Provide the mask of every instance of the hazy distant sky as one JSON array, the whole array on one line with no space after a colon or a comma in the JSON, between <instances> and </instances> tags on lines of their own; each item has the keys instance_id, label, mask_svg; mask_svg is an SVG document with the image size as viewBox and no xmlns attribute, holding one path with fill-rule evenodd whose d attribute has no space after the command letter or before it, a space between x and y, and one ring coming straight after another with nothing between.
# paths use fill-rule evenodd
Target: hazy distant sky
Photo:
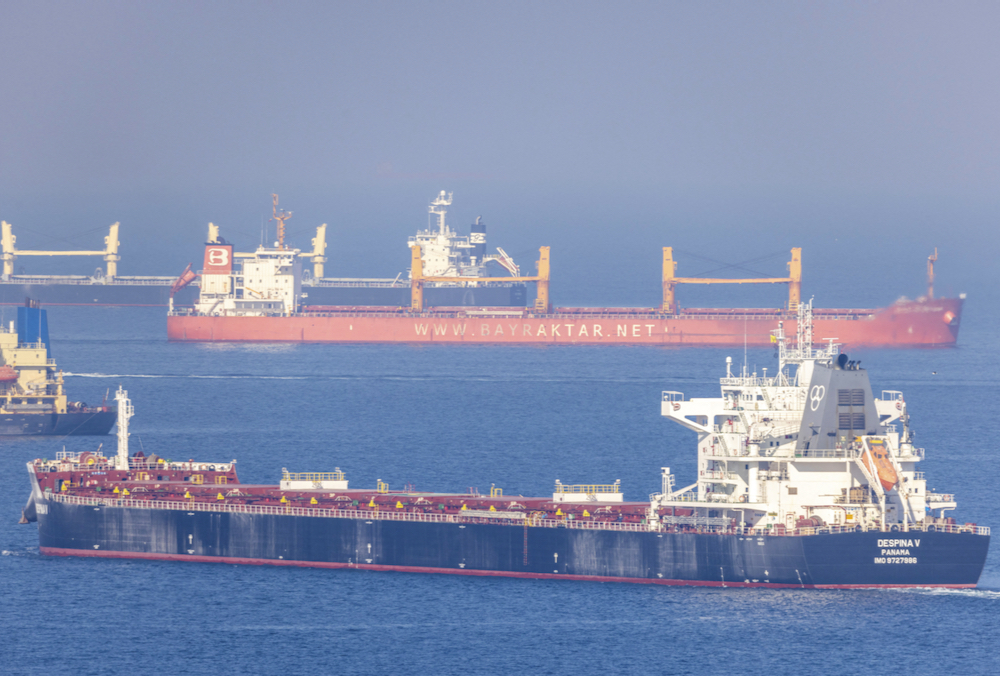
<instances>
[{"instance_id":1,"label":"hazy distant sky","mask_svg":"<svg viewBox=\"0 0 1000 676\"><path fill-rule=\"evenodd\" d=\"M1000 4L994 2L350 2L1 2L0 7L0 217L61 232L73 203L97 225L131 216L133 232L163 218L163 204L174 204L187 240L209 220L250 219L232 206L252 201L250 233L276 190L311 223L349 218L380 238L370 250L402 247L397 239L423 224L427 198L446 187L465 200L462 222L487 211L529 250L532 216L551 224L532 226L553 242L565 233L559 214L596 237L680 214L714 243L731 227L749 227L780 249L795 228L884 227L901 236L916 223L926 235L919 252L948 235L994 242L1000 173ZM598 260L600 252L573 251L567 234L562 252Z\"/></svg>"}]
</instances>

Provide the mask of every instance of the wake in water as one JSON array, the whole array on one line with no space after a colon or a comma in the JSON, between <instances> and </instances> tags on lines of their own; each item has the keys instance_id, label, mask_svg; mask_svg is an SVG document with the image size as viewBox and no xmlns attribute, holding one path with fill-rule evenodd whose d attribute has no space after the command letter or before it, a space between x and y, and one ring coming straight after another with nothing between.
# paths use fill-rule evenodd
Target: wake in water
<instances>
[{"instance_id":1,"label":"wake in water","mask_svg":"<svg viewBox=\"0 0 1000 676\"><path fill-rule=\"evenodd\" d=\"M973 598L980 598L990 600L1000 600L1000 591L987 589L959 589L937 588L897 588L895 589L886 589L885 591L893 592L910 593L932 596L951 596Z\"/></svg>"}]
</instances>

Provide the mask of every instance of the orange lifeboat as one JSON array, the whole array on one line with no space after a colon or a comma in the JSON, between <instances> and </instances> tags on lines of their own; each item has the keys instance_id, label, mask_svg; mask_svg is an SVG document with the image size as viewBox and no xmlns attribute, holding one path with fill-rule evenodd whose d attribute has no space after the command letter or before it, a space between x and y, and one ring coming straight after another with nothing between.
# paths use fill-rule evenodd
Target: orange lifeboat
<instances>
[{"instance_id":1,"label":"orange lifeboat","mask_svg":"<svg viewBox=\"0 0 1000 676\"><path fill-rule=\"evenodd\" d=\"M885 490L889 492L898 482L898 476L889 456L889 452L884 439L865 439L865 451L864 460L871 474L876 475Z\"/></svg>"},{"instance_id":2,"label":"orange lifeboat","mask_svg":"<svg viewBox=\"0 0 1000 676\"><path fill-rule=\"evenodd\" d=\"M0 384L5 384L18 381L18 373L14 368L9 365L2 365L0 368Z\"/></svg>"}]
</instances>

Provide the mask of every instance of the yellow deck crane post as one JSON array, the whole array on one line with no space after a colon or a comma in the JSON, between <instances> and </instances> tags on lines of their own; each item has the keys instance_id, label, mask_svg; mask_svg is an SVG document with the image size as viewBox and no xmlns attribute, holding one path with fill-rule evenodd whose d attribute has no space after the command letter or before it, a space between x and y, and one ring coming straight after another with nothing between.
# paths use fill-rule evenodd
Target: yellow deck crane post
<instances>
[{"instance_id":1,"label":"yellow deck crane post","mask_svg":"<svg viewBox=\"0 0 1000 676\"><path fill-rule=\"evenodd\" d=\"M789 283L788 312L796 312L801 299L801 277L802 273L801 254L801 248L791 248L791 259L787 264L790 276L783 278L761 278L739 279L711 278L687 278L675 276L676 266L672 253L672 247L663 247L663 302L661 308L662 312L671 314L676 313L675 287L679 284L764 284Z\"/></svg>"},{"instance_id":2,"label":"yellow deck crane post","mask_svg":"<svg viewBox=\"0 0 1000 676\"><path fill-rule=\"evenodd\" d=\"M326 246L326 232L327 224L324 223L317 228L316 237L311 239L313 247L312 252L303 252L298 255L309 258L313 265L313 277L318 280L324 277L324 264L329 259L325 256Z\"/></svg>"},{"instance_id":3,"label":"yellow deck crane post","mask_svg":"<svg viewBox=\"0 0 1000 676\"><path fill-rule=\"evenodd\" d=\"M54 251L16 250L16 238L13 234L11 225L4 220L0 225L0 248L2 252L1 256L3 263L3 280L9 280L14 273L14 264L17 257L24 256L103 256L106 266L106 277L109 281L114 279L117 275L117 263L120 259L118 233L120 223L116 222L110 226L109 235L104 238L106 249L98 251Z\"/></svg>"},{"instance_id":4,"label":"yellow deck crane post","mask_svg":"<svg viewBox=\"0 0 1000 676\"><path fill-rule=\"evenodd\" d=\"M934 265L938 258L937 248L935 247L934 253L928 257L927 269L928 289L928 299L934 299Z\"/></svg>"},{"instance_id":5,"label":"yellow deck crane post","mask_svg":"<svg viewBox=\"0 0 1000 676\"><path fill-rule=\"evenodd\" d=\"M420 312L424 311L423 290L425 282L529 282L533 281L537 283L536 303L534 308L536 313L549 313L551 309L549 297L549 287L550 267L549 256L550 246L540 247L540 254L537 263L538 274L534 276L488 277L475 277L443 276L425 277L422 273L422 251L420 245L412 245L411 250L411 311Z\"/></svg>"}]
</instances>

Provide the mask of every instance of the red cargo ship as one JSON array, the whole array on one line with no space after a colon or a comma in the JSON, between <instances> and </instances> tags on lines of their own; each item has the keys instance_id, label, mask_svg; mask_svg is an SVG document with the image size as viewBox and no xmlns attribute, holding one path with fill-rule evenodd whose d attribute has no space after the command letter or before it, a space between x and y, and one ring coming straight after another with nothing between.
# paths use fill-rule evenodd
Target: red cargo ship
<instances>
[{"instance_id":1,"label":"red cargo ship","mask_svg":"<svg viewBox=\"0 0 1000 676\"><path fill-rule=\"evenodd\" d=\"M793 248L788 277L756 279L709 279L676 277L671 247L664 248L663 301L661 308L552 308L549 302L549 248L541 247L536 277L473 278L423 276L420 245L412 245L411 306L407 308L355 306L310 306L302 304L300 254L279 244L273 248L260 247L252 257L243 258L242 269L234 269L232 245L211 242L206 246L200 298L193 308L171 308L167 319L168 337L171 341L400 343L615 344L704 346L721 345L767 346L780 321L793 330L801 294L801 249ZM933 265L936 253L928 259L929 294L916 300L903 300L882 309L815 309L816 338L853 346L952 346L956 344L964 297L939 299L933 297ZM789 286L789 304L783 309L678 309L674 294L677 284L719 284L724 283L783 283ZM535 282L538 296L532 308L424 308L423 283L484 284L498 281Z\"/></svg>"}]
</instances>

